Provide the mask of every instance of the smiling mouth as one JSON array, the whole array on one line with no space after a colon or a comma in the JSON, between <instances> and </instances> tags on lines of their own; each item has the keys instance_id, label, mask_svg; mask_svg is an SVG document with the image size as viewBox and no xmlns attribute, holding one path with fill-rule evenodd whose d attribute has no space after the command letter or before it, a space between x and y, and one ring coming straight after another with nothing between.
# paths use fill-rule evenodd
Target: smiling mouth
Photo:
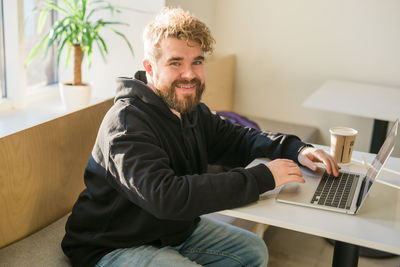
<instances>
[{"instance_id":1,"label":"smiling mouth","mask_svg":"<svg viewBox=\"0 0 400 267\"><path fill-rule=\"evenodd\" d=\"M172 85L175 89L175 90L178 95L187 95L191 94L190 95L196 94L197 90L200 88L201 84L200 80L196 79L188 80L175 80Z\"/></svg>"},{"instance_id":2,"label":"smiling mouth","mask_svg":"<svg viewBox=\"0 0 400 267\"><path fill-rule=\"evenodd\" d=\"M194 89L196 88L196 84L178 84L175 86L181 89Z\"/></svg>"},{"instance_id":3,"label":"smiling mouth","mask_svg":"<svg viewBox=\"0 0 400 267\"><path fill-rule=\"evenodd\" d=\"M177 84L176 87L176 93L186 95L192 95L196 92L197 88L197 85L195 84Z\"/></svg>"}]
</instances>

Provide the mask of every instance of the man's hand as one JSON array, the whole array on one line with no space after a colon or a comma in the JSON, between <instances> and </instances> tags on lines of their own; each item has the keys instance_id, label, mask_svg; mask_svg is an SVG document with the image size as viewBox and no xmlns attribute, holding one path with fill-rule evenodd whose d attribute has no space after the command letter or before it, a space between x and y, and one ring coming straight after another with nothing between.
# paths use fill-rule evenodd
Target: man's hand
<instances>
[{"instance_id":1,"label":"man's hand","mask_svg":"<svg viewBox=\"0 0 400 267\"><path fill-rule=\"evenodd\" d=\"M302 177L302 173L300 169L296 163L291 160L287 159L277 159L266 163L266 165L269 169L273 175L275 182L275 186L278 187L284 184L291 182L297 182L304 183L305 181Z\"/></svg>"},{"instance_id":2,"label":"man's hand","mask_svg":"<svg viewBox=\"0 0 400 267\"><path fill-rule=\"evenodd\" d=\"M339 170L340 168L336 162L331 155L330 155L323 150L312 147L305 147L299 152L298 159L299 163L305 166L314 171L317 170L317 166L313 163L316 162L321 162L324 164L328 174L333 174L335 177L339 175Z\"/></svg>"}]
</instances>

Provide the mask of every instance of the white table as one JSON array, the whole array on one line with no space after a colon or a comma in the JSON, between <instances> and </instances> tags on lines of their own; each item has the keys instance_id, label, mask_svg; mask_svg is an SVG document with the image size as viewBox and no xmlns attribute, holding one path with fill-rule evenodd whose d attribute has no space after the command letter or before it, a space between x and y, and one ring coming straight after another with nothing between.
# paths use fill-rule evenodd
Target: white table
<instances>
[{"instance_id":1,"label":"white table","mask_svg":"<svg viewBox=\"0 0 400 267\"><path fill-rule=\"evenodd\" d=\"M376 85L343 81L337 81L333 80L325 83L318 89L314 92L303 102L303 106L316 109L337 112L352 115L370 118L374 118L374 125L372 138L370 152L377 153L385 138L389 121L394 121L400 117L400 88L388 87Z\"/></svg>"},{"instance_id":2,"label":"white table","mask_svg":"<svg viewBox=\"0 0 400 267\"><path fill-rule=\"evenodd\" d=\"M344 251L357 260L354 265L354 261L344 265L347 266L356 266L358 262L358 246L363 246L400 255L400 158L390 158L387 163L377 182L378 187L382 194L389 195L393 198L393 202L372 211L365 212L355 215L350 215L281 203L276 202L275 198L270 196L268 198L262 197L258 202L244 207L220 212L222 214L266 224L314 235L337 240L336 244L344 245ZM354 151L353 154L354 161L361 161L363 156L367 162L371 163L374 156L373 154ZM343 261L343 254L341 254L336 257ZM322 146L318 146L324 149L328 151L328 147ZM346 246L348 242L357 246ZM335 255L337 252L337 247L335 247ZM343 267L343 262L339 263Z\"/></svg>"}]
</instances>

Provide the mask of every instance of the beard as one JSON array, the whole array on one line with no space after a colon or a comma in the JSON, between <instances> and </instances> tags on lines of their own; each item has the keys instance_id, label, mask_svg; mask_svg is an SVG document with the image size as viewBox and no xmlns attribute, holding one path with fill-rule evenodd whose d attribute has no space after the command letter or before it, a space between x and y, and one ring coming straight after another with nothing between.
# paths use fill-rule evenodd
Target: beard
<instances>
[{"instance_id":1,"label":"beard","mask_svg":"<svg viewBox=\"0 0 400 267\"><path fill-rule=\"evenodd\" d=\"M168 87L163 89L157 88L156 90L159 96L165 101L169 108L173 109L180 113L187 113L193 111L198 104L199 104L200 100L205 88L205 85L201 83L199 79L195 78L190 81L182 80L176 80ZM183 99L179 99L175 91L177 84L191 84L189 83L197 85L194 94L183 95Z\"/></svg>"}]
</instances>

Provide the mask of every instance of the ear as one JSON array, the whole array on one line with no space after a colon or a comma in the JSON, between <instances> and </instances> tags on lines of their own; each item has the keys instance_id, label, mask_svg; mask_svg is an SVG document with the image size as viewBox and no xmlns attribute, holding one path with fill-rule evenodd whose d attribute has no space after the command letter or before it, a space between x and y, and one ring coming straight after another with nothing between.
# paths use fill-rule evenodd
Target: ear
<instances>
[{"instance_id":1,"label":"ear","mask_svg":"<svg viewBox=\"0 0 400 267\"><path fill-rule=\"evenodd\" d=\"M145 70L151 77L153 76L153 72L151 63L147 60L145 60L143 61L143 65L145 69Z\"/></svg>"}]
</instances>

